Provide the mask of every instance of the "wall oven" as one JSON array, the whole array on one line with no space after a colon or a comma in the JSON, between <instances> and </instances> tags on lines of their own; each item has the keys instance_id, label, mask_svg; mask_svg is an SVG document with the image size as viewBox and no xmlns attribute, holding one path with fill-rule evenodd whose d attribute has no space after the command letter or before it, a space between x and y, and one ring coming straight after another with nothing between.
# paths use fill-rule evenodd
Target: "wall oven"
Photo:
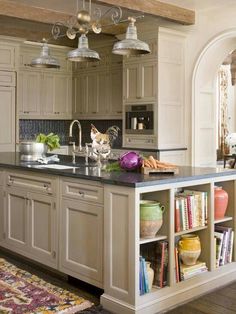
<instances>
[{"instance_id":1,"label":"wall oven","mask_svg":"<svg viewBox=\"0 0 236 314\"><path fill-rule=\"evenodd\" d=\"M125 133L128 134L148 134L153 135L154 133L154 119L153 104L131 104L125 106Z\"/></svg>"}]
</instances>

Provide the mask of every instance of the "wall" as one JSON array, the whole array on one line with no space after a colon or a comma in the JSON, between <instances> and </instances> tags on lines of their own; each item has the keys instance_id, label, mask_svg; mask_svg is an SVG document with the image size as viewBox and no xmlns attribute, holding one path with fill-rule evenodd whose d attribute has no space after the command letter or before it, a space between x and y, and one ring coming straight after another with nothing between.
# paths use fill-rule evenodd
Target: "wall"
<instances>
[{"instance_id":1,"label":"wall","mask_svg":"<svg viewBox=\"0 0 236 314\"><path fill-rule=\"evenodd\" d=\"M69 141L74 140L78 143L78 132L75 125L72 133L76 136L70 140L69 135L69 126L72 120L19 120L19 140L22 141L30 140L34 140L38 133L45 133L47 134L51 132L58 134L61 140L61 145L68 145ZM113 144L113 148L121 148L122 144L122 120L97 120L93 121L87 120L80 120L82 128L82 137L83 145L86 143L90 143L91 141L90 135L91 123L95 125L98 130L103 133L112 125L117 125L121 130L117 139Z\"/></svg>"},{"instance_id":2,"label":"wall","mask_svg":"<svg viewBox=\"0 0 236 314\"><path fill-rule=\"evenodd\" d=\"M230 30L236 29L235 19L236 3L230 6L226 6L216 9L201 11L197 12L196 17L196 24L192 26L183 26L168 22L159 20L157 23L162 26L167 27L185 32L187 34L186 47L186 69L185 92L185 104L186 102L185 111L185 139L188 150L186 161L187 165L192 163L192 150L193 152L192 142L194 135L192 130L194 119L191 115L195 113L192 111L193 101L192 102L193 93L192 84L194 68L201 53L204 49L212 40L220 35L220 34ZM209 68L207 62L204 71L205 75L209 72L216 73L218 67L223 61L227 54L219 60L219 65L213 68ZM216 49L216 56L220 51L220 44Z\"/></svg>"}]
</instances>

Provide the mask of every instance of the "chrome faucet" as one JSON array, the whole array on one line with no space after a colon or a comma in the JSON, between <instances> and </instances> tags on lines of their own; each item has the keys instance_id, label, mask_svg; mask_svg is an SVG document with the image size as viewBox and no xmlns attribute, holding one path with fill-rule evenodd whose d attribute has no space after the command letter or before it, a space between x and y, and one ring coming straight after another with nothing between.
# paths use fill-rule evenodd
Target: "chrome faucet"
<instances>
[{"instance_id":1,"label":"chrome faucet","mask_svg":"<svg viewBox=\"0 0 236 314\"><path fill-rule=\"evenodd\" d=\"M70 142L70 144L73 144L72 153L72 163L75 164L75 156L77 152L81 152L82 150L81 137L82 139L82 130L80 122L77 120L73 120L70 125L69 130L69 137L72 137L73 136L73 132L72 132L74 124L76 123L78 127L79 133L79 139L78 148L76 148L75 142Z\"/></svg>"}]
</instances>

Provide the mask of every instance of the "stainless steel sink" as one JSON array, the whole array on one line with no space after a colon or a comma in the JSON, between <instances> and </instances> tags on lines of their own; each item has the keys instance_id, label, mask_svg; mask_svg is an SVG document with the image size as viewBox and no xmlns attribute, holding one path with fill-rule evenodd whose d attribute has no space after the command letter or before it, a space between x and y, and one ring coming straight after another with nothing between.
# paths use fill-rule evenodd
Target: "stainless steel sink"
<instances>
[{"instance_id":1,"label":"stainless steel sink","mask_svg":"<svg viewBox=\"0 0 236 314\"><path fill-rule=\"evenodd\" d=\"M48 169L62 170L66 170L80 168L76 166L61 165L59 164L47 164L45 165L35 165L31 167L41 169L45 168Z\"/></svg>"}]
</instances>

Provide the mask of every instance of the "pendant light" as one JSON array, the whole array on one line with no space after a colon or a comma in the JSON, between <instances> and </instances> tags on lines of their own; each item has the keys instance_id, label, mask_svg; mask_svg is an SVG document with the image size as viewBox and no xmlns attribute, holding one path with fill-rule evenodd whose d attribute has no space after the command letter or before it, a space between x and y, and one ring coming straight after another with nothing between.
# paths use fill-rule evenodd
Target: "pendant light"
<instances>
[{"instance_id":1,"label":"pendant light","mask_svg":"<svg viewBox=\"0 0 236 314\"><path fill-rule=\"evenodd\" d=\"M130 56L132 56L146 54L150 53L150 49L148 44L142 41L137 39L137 29L135 25L136 19L132 17L127 18L130 22L127 29L125 39L115 43L112 52L115 54Z\"/></svg>"},{"instance_id":2,"label":"pendant light","mask_svg":"<svg viewBox=\"0 0 236 314\"><path fill-rule=\"evenodd\" d=\"M100 59L99 55L96 51L89 49L88 43L88 39L86 35L87 34L81 34L80 38L79 36L78 48L67 53L68 60L78 62L90 62L99 61Z\"/></svg>"},{"instance_id":3,"label":"pendant light","mask_svg":"<svg viewBox=\"0 0 236 314\"><path fill-rule=\"evenodd\" d=\"M43 43L41 52L39 57L32 59L30 66L32 67L41 68L60 68L60 65L58 60L50 55L50 50L46 40L47 39L43 39L42 41Z\"/></svg>"}]
</instances>

